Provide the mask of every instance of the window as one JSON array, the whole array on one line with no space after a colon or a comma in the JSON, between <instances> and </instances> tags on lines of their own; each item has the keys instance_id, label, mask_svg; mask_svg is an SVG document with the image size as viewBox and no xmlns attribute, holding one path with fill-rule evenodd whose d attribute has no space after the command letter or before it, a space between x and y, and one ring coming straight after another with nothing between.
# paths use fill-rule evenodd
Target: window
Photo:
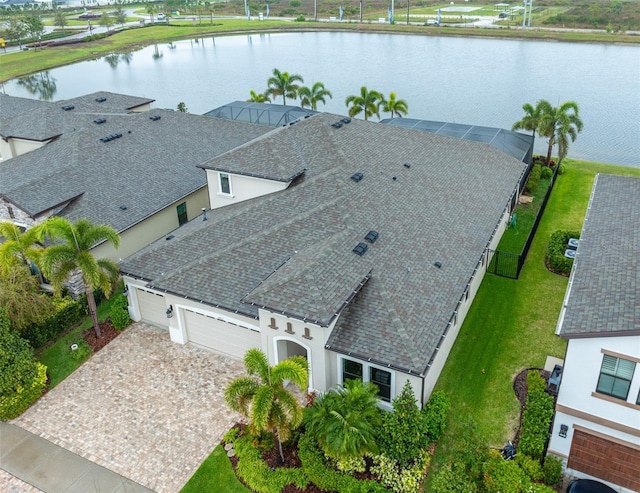
<instances>
[{"instance_id":1,"label":"window","mask_svg":"<svg viewBox=\"0 0 640 493\"><path fill-rule=\"evenodd\" d=\"M354 379L358 379L362 380L363 374L363 365L357 362L345 359L343 359L343 385L347 380Z\"/></svg>"},{"instance_id":2,"label":"window","mask_svg":"<svg viewBox=\"0 0 640 493\"><path fill-rule=\"evenodd\" d=\"M219 176L220 193L223 194L227 195L231 195L231 186L230 175L225 173L220 173Z\"/></svg>"},{"instance_id":3,"label":"window","mask_svg":"<svg viewBox=\"0 0 640 493\"><path fill-rule=\"evenodd\" d=\"M177 210L178 220L180 226L188 222L187 213L186 203L184 202L177 206Z\"/></svg>"},{"instance_id":4,"label":"window","mask_svg":"<svg viewBox=\"0 0 640 493\"><path fill-rule=\"evenodd\" d=\"M391 373L374 367L370 367L370 381L378 386L379 390L378 395L381 399L387 402L391 402Z\"/></svg>"},{"instance_id":5,"label":"window","mask_svg":"<svg viewBox=\"0 0 640 493\"><path fill-rule=\"evenodd\" d=\"M629 390L635 367L635 363L631 361L604 354L600 375L598 382L596 392L626 400L628 396Z\"/></svg>"}]
</instances>

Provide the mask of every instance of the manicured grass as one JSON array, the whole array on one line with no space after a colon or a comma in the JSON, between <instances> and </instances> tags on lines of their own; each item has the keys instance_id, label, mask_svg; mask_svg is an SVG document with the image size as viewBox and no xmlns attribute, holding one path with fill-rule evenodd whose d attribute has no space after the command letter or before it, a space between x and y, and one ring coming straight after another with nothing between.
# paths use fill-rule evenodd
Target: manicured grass
<instances>
[{"instance_id":1,"label":"manicured grass","mask_svg":"<svg viewBox=\"0 0 640 493\"><path fill-rule=\"evenodd\" d=\"M79 367L86 360L76 360L71 356L70 347L72 344L82 342L82 333L92 326L91 318L87 317L81 324L59 339L51 345L44 348L37 356L38 360L47 367L47 372L50 378L49 389L53 388ZM108 318L112 303L115 297L111 298L102 302L98 307L98 317L101 323Z\"/></svg>"},{"instance_id":2,"label":"manicured grass","mask_svg":"<svg viewBox=\"0 0 640 493\"><path fill-rule=\"evenodd\" d=\"M558 229L581 229L596 172L640 176L640 168L626 167L565 159L566 172L559 177L544 214L519 280L512 280L487 274L477 294L436 386L436 390L443 390L449 393L452 405L449 424L432 460L432 470L453 460L451 452L460 433L461 425L467 416L473 416L481 435L494 447L501 447L512 438L518 424L519 406L512 388L513 378L521 369L544 366L546 355L564 358L566 343L554 334L568 279L548 272L544 264L544 254L550 235Z\"/></svg>"},{"instance_id":3,"label":"manicured grass","mask_svg":"<svg viewBox=\"0 0 640 493\"><path fill-rule=\"evenodd\" d=\"M250 491L241 484L235 475L230 462L222 446L218 445L204 462L200 466L184 487L182 488L181 493L204 493L211 492L240 493L249 493Z\"/></svg>"}]
</instances>

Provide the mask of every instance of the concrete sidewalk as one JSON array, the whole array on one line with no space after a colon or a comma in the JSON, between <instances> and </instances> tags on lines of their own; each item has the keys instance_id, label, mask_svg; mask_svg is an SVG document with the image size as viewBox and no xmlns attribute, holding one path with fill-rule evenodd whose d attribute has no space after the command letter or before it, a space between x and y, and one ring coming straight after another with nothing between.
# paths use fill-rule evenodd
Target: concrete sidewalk
<instances>
[{"instance_id":1,"label":"concrete sidewalk","mask_svg":"<svg viewBox=\"0 0 640 493\"><path fill-rule=\"evenodd\" d=\"M0 467L13 475L47 493L88 493L92 492L101 493L147 493L152 491L97 464L96 464L15 425L0 421Z\"/></svg>"}]
</instances>

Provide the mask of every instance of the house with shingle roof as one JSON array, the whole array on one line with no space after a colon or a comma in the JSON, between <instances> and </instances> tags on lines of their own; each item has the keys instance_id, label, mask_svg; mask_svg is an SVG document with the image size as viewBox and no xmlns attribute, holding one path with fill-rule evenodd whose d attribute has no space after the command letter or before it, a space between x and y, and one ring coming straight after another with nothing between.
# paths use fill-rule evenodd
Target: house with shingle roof
<instances>
[{"instance_id":1,"label":"house with shingle roof","mask_svg":"<svg viewBox=\"0 0 640 493\"><path fill-rule=\"evenodd\" d=\"M576 254L556 333L568 341L549 449L549 453L562 457L569 474L580 477L591 477L610 483L622 491L640 491L640 360L640 210L640 178L599 174L596 178Z\"/></svg>"},{"instance_id":2,"label":"house with shingle roof","mask_svg":"<svg viewBox=\"0 0 640 493\"><path fill-rule=\"evenodd\" d=\"M324 391L353 377L376 383L382 403L389 403L409 379L421 403L428 399L486 270L489 250L496 247L506 226L527 165L487 144L450 138L419 131L321 113L273 130L201 164L207 176L211 210L121 262L121 271L127 285L131 317L167 328L173 342L190 342L239 358L250 348L262 348L273 364L295 354L304 356L310 363L309 389Z\"/></svg>"},{"instance_id":3,"label":"house with shingle roof","mask_svg":"<svg viewBox=\"0 0 640 493\"><path fill-rule=\"evenodd\" d=\"M84 217L97 224L109 224L121 235L121 246L115 251L110 243L97 244L93 250L96 256L118 260L131 254L154 240L162 237L198 215L209 205L206 174L196 166L265 133L268 128L241 122L232 122L167 110L133 111L147 106L151 100L107 93L96 93L62 102L52 103L23 113L17 112L10 118L0 118L0 131L6 145L18 148L16 142L29 140L38 144L29 151L0 162L0 220L10 220L27 229L53 215L65 217L72 221ZM3 107L8 100L6 95L2 100Z\"/></svg>"}]
</instances>

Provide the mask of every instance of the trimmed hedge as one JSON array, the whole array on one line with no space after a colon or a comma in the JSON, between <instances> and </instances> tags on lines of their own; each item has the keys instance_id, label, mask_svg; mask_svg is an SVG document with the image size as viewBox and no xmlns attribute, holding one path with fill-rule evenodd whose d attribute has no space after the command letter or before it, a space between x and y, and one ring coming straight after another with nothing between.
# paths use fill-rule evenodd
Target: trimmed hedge
<instances>
[{"instance_id":1,"label":"trimmed hedge","mask_svg":"<svg viewBox=\"0 0 640 493\"><path fill-rule=\"evenodd\" d=\"M536 190L539 184L541 176L542 170L542 166L536 163L532 168L529 175L527 182L523 190L527 193L531 193Z\"/></svg>"},{"instance_id":2,"label":"trimmed hedge","mask_svg":"<svg viewBox=\"0 0 640 493\"><path fill-rule=\"evenodd\" d=\"M261 493L280 493L288 484L293 484L301 489L305 488L308 482L306 476L301 468L278 468L271 470L263 460L258 449L254 447L250 438L246 437L235 439L234 445L238 459L236 470L239 477L254 491Z\"/></svg>"},{"instance_id":3,"label":"trimmed hedge","mask_svg":"<svg viewBox=\"0 0 640 493\"><path fill-rule=\"evenodd\" d=\"M549 455L545 459L542 469L544 483L549 486L556 486L560 482L562 475L562 460L557 457Z\"/></svg>"},{"instance_id":4,"label":"trimmed hedge","mask_svg":"<svg viewBox=\"0 0 640 493\"><path fill-rule=\"evenodd\" d=\"M310 481L320 488L329 491L340 493L389 493L389 491L380 484L374 481L361 481L349 475L327 468L324 458L323 452L312 437L306 433L301 435L298 445L298 451L304 472L309 481Z\"/></svg>"},{"instance_id":5,"label":"trimmed hedge","mask_svg":"<svg viewBox=\"0 0 640 493\"><path fill-rule=\"evenodd\" d=\"M447 393L443 391L434 391L431 395L428 401L421 411L423 418L423 422L424 430L427 435L429 444L434 443L439 440L443 433L447 424L448 416L451 405L449 397Z\"/></svg>"},{"instance_id":6,"label":"trimmed hedge","mask_svg":"<svg viewBox=\"0 0 640 493\"><path fill-rule=\"evenodd\" d=\"M521 493L531 483L526 474L518 465L515 461L506 461L499 452L495 450L491 450L489 454L490 458L484 466L483 482L484 488L487 493Z\"/></svg>"},{"instance_id":7,"label":"trimmed hedge","mask_svg":"<svg viewBox=\"0 0 640 493\"><path fill-rule=\"evenodd\" d=\"M125 329L131 322L128 310L128 302L126 297L120 293L114 295L114 300L110 312L110 318L115 329L120 331Z\"/></svg>"},{"instance_id":8,"label":"trimmed hedge","mask_svg":"<svg viewBox=\"0 0 640 493\"><path fill-rule=\"evenodd\" d=\"M12 419L20 415L35 401L39 398L46 384L47 378L45 366L35 360L29 343L9 327L9 320L5 310L0 310L0 420L7 420Z\"/></svg>"},{"instance_id":9,"label":"trimmed hedge","mask_svg":"<svg viewBox=\"0 0 640 493\"><path fill-rule=\"evenodd\" d=\"M528 390L527 399L523 416L522 432L519 443L519 451L538 461L542 460L549 435L551 422L553 417L554 407L554 398L544 391L544 380L537 371L529 371L527 376Z\"/></svg>"},{"instance_id":10,"label":"trimmed hedge","mask_svg":"<svg viewBox=\"0 0 640 493\"><path fill-rule=\"evenodd\" d=\"M546 258L547 264L552 271L560 274L569 275L573 264L573 260L564 256L570 238L580 238L580 231L570 231L560 230L552 233L546 252Z\"/></svg>"},{"instance_id":11,"label":"trimmed hedge","mask_svg":"<svg viewBox=\"0 0 640 493\"><path fill-rule=\"evenodd\" d=\"M39 348L63 332L79 322L87 315L88 311L86 297L84 295L75 300L70 297L65 297L54 301L56 305L56 312L50 317L40 323L34 324L25 329L23 335L30 343L34 348Z\"/></svg>"}]
</instances>

